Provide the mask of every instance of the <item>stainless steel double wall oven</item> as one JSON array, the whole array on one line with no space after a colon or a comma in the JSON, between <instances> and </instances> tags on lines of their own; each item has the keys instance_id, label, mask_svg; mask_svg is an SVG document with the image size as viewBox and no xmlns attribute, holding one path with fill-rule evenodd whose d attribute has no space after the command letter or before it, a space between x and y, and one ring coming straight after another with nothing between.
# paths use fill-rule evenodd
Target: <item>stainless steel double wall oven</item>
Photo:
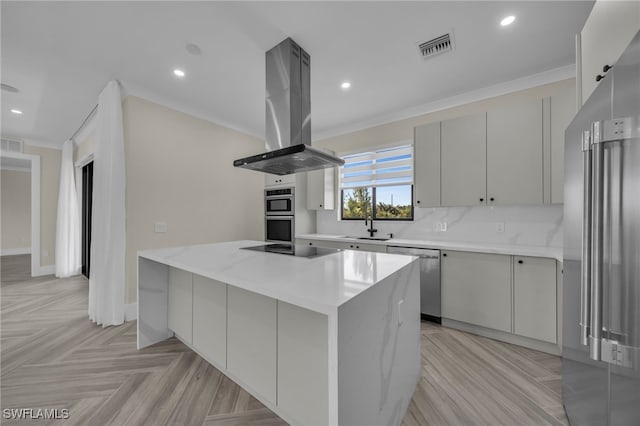
<instances>
[{"instance_id":1,"label":"stainless steel double wall oven","mask_svg":"<svg viewBox=\"0 0 640 426\"><path fill-rule=\"evenodd\" d=\"M282 242L293 243L295 236L295 190L292 186L287 188L269 189L265 189L265 241Z\"/></svg>"}]
</instances>

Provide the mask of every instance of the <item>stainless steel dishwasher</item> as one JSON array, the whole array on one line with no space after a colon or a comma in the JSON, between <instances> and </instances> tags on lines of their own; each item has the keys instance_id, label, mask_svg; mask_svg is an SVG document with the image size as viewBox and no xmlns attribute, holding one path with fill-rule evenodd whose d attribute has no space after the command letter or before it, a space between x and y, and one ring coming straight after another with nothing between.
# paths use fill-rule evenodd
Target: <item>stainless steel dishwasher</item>
<instances>
[{"instance_id":1,"label":"stainless steel dishwasher","mask_svg":"<svg viewBox=\"0 0 640 426\"><path fill-rule=\"evenodd\" d=\"M387 253L397 254L412 255L420 257L420 287L421 315L423 319L434 322L441 323L441 294L440 271L440 250L407 247L403 246L387 246Z\"/></svg>"}]
</instances>

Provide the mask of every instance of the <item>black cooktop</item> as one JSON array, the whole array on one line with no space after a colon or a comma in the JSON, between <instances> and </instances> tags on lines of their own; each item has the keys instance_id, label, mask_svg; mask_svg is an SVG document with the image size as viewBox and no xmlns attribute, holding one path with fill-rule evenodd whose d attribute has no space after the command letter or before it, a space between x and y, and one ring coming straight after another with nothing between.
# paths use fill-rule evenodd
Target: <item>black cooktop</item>
<instances>
[{"instance_id":1,"label":"black cooktop","mask_svg":"<svg viewBox=\"0 0 640 426\"><path fill-rule=\"evenodd\" d=\"M292 244L266 244L268 245L263 245L247 247L241 247L244 249L264 252L289 255L299 257L312 258L336 253L342 251L338 249L334 249Z\"/></svg>"}]
</instances>

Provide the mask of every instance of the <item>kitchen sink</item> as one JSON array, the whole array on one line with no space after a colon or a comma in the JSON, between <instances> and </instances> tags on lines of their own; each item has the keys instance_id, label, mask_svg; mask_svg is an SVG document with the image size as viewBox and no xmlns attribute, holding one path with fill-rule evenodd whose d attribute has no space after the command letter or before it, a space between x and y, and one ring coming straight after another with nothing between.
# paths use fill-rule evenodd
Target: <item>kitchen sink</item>
<instances>
[{"instance_id":1,"label":"kitchen sink","mask_svg":"<svg viewBox=\"0 0 640 426\"><path fill-rule=\"evenodd\" d=\"M385 241L389 240L389 238L377 237L364 237L348 236L346 236L341 238L345 238L362 240L383 241Z\"/></svg>"}]
</instances>

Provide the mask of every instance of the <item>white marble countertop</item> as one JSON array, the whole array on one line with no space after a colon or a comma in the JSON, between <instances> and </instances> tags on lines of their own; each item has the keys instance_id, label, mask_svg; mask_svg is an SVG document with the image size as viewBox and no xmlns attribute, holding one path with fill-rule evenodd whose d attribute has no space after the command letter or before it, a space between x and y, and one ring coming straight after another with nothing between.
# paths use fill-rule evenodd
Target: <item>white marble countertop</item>
<instances>
[{"instance_id":1,"label":"white marble countertop","mask_svg":"<svg viewBox=\"0 0 640 426\"><path fill-rule=\"evenodd\" d=\"M342 242L357 242L363 244L376 244L388 246L401 246L447 250L452 250L500 254L553 258L559 261L563 261L563 248L557 247L515 245L487 242L487 243L434 240L419 240L392 238L385 241L373 240L362 240L355 238L350 238L343 235L317 234L304 234L295 236L298 238Z\"/></svg>"},{"instance_id":2,"label":"white marble countertop","mask_svg":"<svg viewBox=\"0 0 640 426\"><path fill-rule=\"evenodd\" d=\"M296 257L289 255L269 253L240 249L244 247L267 244L259 241L235 241L230 242L138 251L138 256L184 270L234 286L324 314L336 313L336 308L414 261L418 257L348 250L311 258Z\"/></svg>"}]
</instances>

